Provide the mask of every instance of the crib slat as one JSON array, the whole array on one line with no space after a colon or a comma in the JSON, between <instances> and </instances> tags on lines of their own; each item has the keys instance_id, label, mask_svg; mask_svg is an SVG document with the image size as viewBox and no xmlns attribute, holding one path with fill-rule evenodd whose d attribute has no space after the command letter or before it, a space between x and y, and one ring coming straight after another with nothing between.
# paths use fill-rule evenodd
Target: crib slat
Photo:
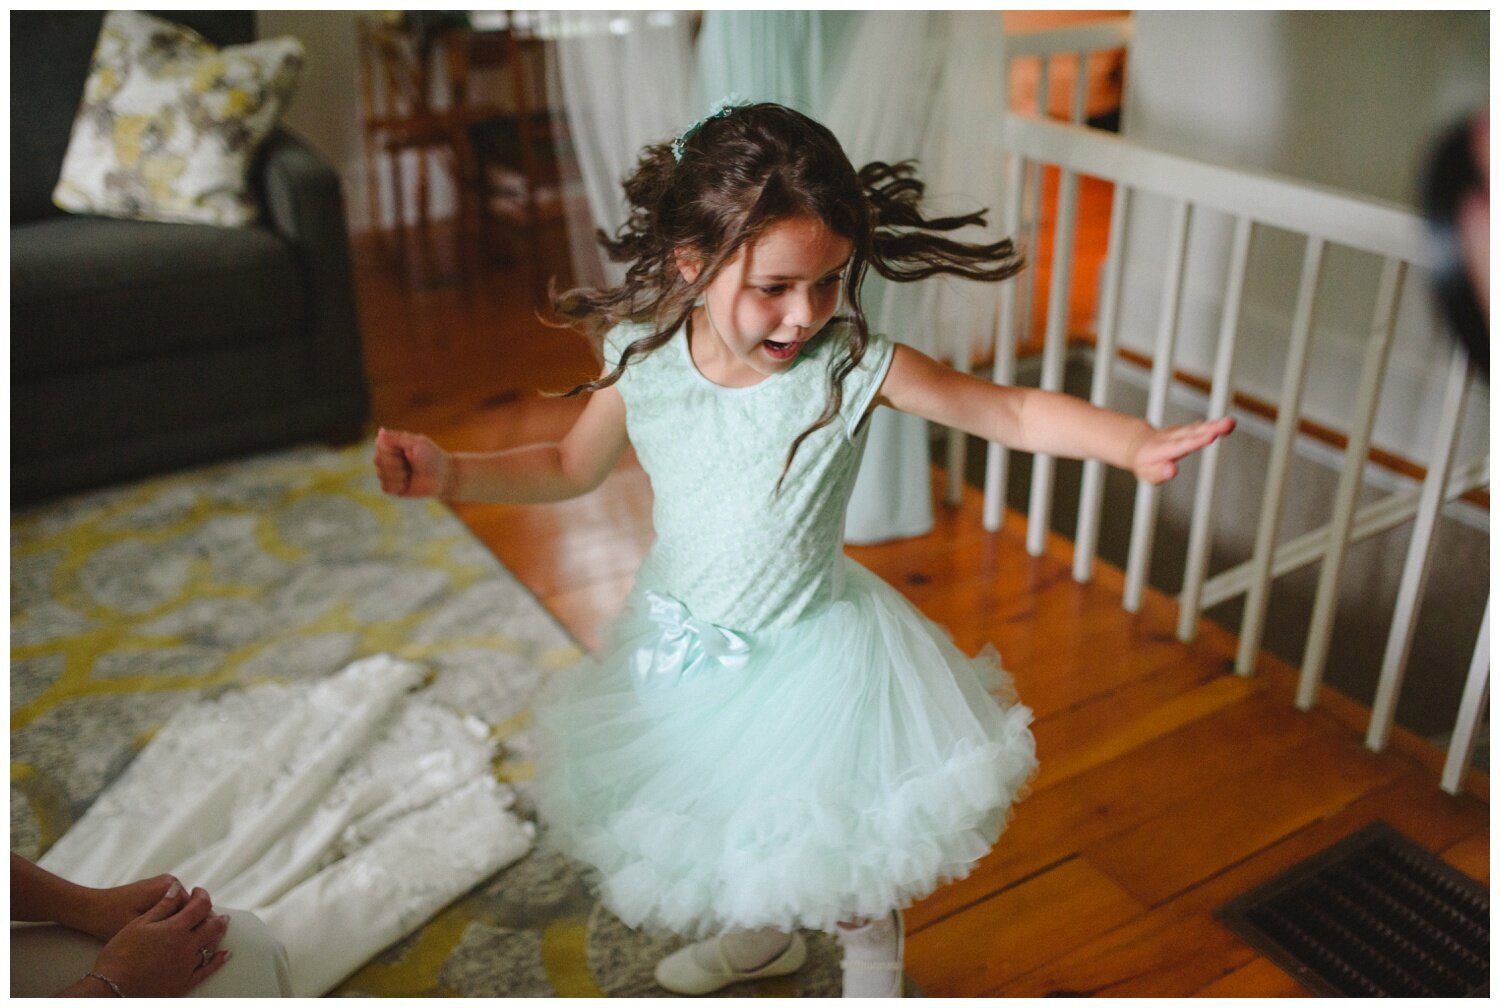
<instances>
[{"instance_id":1,"label":"crib slat","mask_svg":"<svg viewBox=\"0 0 1500 1008\"><path fill-rule=\"evenodd\" d=\"M1076 173L1064 169L1060 173L1057 218L1052 230L1052 261L1044 339L1042 388L1055 391L1061 388L1065 361L1069 302L1076 235L1079 181ZM1036 557L1042 555L1050 521L1055 472L1054 457L1038 454L1033 461L1028 523L1028 552ZM1070 104L1070 120L1076 123L1083 121L1087 93L1086 54L1076 53L1078 70L1075 74ZM1048 111L1052 57L1042 56L1042 68L1039 86L1039 116L1046 118Z\"/></svg>"},{"instance_id":2,"label":"crib slat","mask_svg":"<svg viewBox=\"0 0 1500 1008\"><path fill-rule=\"evenodd\" d=\"M992 379L996 385L1013 385L1018 339L1018 280L1013 278L1001 284L999 304L999 321L994 352ZM989 531L998 531L1003 521L1008 471L1009 451L1000 443L990 442L986 450L985 486L982 519L984 528ZM1025 167L1024 160L1020 155L1009 155L1007 160L1004 220L1005 234L1017 234L1023 203L1022 181Z\"/></svg>"},{"instance_id":3,"label":"crib slat","mask_svg":"<svg viewBox=\"0 0 1500 1008\"><path fill-rule=\"evenodd\" d=\"M1071 171L1063 171L1059 183L1058 215L1053 231L1053 250L1040 388L1056 392L1062 388L1066 351L1068 314L1074 252L1079 190L1079 177ZM1033 462L1028 523L1028 553L1040 557L1045 551L1046 534L1050 524L1056 458L1038 452Z\"/></svg>"},{"instance_id":4,"label":"crib slat","mask_svg":"<svg viewBox=\"0 0 1500 1008\"><path fill-rule=\"evenodd\" d=\"M1022 230L1011 233L1024 234L1024 246L1026 250L1028 267L1034 267L1038 257L1039 221L1042 188L1044 180L1045 166L1039 162L1028 162L1023 177L1023 191L1025 195L1025 209L1021 224ZM1027 268L1017 277L1019 330L1022 342L1029 341L1034 328L1035 310L1034 304L1038 279L1035 268Z\"/></svg>"},{"instance_id":5,"label":"crib slat","mask_svg":"<svg viewBox=\"0 0 1500 1008\"><path fill-rule=\"evenodd\" d=\"M1096 405L1106 407L1117 344L1118 307L1123 274L1124 247L1130 191L1126 186L1116 184L1113 193L1101 304L1090 399ZM1091 579L1098 540L1103 500L1104 464L1097 459L1084 462L1075 539L1073 577L1077 582L1086 583Z\"/></svg>"},{"instance_id":6,"label":"crib slat","mask_svg":"<svg viewBox=\"0 0 1500 1008\"><path fill-rule=\"evenodd\" d=\"M1050 92L1053 54L1049 53L1039 54L1039 71L1038 78L1036 118L1043 120L1049 119Z\"/></svg>"},{"instance_id":7,"label":"crib slat","mask_svg":"<svg viewBox=\"0 0 1500 1008\"><path fill-rule=\"evenodd\" d=\"M946 471L947 483L945 499L949 505L956 505L962 502L965 479L967 438L966 432L956 427L951 427L947 429L946 448ZM952 366L968 375L973 367L973 355L972 340L966 337L957 341L957 345L953 353ZM935 291L928 296L937 296Z\"/></svg>"},{"instance_id":8,"label":"crib slat","mask_svg":"<svg viewBox=\"0 0 1500 1008\"><path fill-rule=\"evenodd\" d=\"M1088 77L1087 67L1088 59L1088 52L1079 50L1074 54L1077 58L1070 113L1071 122L1081 124L1085 120Z\"/></svg>"},{"instance_id":9,"label":"crib slat","mask_svg":"<svg viewBox=\"0 0 1500 1008\"><path fill-rule=\"evenodd\" d=\"M946 479L945 502L950 505L958 505L962 500L966 463L966 434L958 428L949 428L947 432L945 453ZM966 370L971 365L966 361L960 366Z\"/></svg>"},{"instance_id":10,"label":"crib slat","mask_svg":"<svg viewBox=\"0 0 1500 1008\"><path fill-rule=\"evenodd\" d=\"M988 442L986 450L985 484L982 523L986 531L995 531L1001 528L1003 522L1005 494L1008 472L1008 450L994 442Z\"/></svg>"},{"instance_id":11,"label":"crib slat","mask_svg":"<svg viewBox=\"0 0 1500 1008\"><path fill-rule=\"evenodd\" d=\"M1052 230L1052 261L1045 329L1041 388L1054 391L1061 390L1067 350L1068 320L1078 212L1079 176L1073 171L1063 169L1060 173L1057 218ZM1033 460L1028 523L1028 552L1035 557L1044 554L1046 533L1050 526L1055 474L1055 457L1038 453ZM1086 93L1085 54L1078 53L1079 72L1075 75L1071 106L1071 122L1083 121Z\"/></svg>"},{"instance_id":12,"label":"crib slat","mask_svg":"<svg viewBox=\"0 0 1500 1008\"><path fill-rule=\"evenodd\" d=\"M1468 366L1465 351L1459 346L1452 350L1440 418L1436 450L1425 480L1399 589L1366 741L1367 747L1381 752L1387 744L1411 646L1417 611L1420 607L1430 569L1430 551L1455 448L1468 380Z\"/></svg>"},{"instance_id":13,"label":"crib slat","mask_svg":"<svg viewBox=\"0 0 1500 1008\"><path fill-rule=\"evenodd\" d=\"M1296 703L1301 710L1309 710L1314 705L1327 658L1337 604L1341 571L1383 383L1390 347L1393 340L1406 266L1401 260L1387 258L1382 269L1370 339L1362 371L1344 462L1334 499L1332 520L1329 528L1328 551L1322 565L1300 674Z\"/></svg>"},{"instance_id":14,"label":"crib slat","mask_svg":"<svg viewBox=\"0 0 1500 1008\"><path fill-rule=\"evenodd\" d=\"M1241 675L1252 674L1263 632L1263 624L1271 583L1271 569L1280 519L1280 510L1305 383L1315 303L1325 242L1321 237L1309 236L1306 245L1281 396L1253 558L1251 579L1239 636L1236 670Z\"/></svg>"},{"instance_id":15,"label":"crib slat","mask_svg":"<svg viewBox=\"0 0 1500 1008\"><path fill-rule=\"evenodd\" d=\"M1161 426L1165 416L1167 397L1172 376L1181 297L1186 265L1187 240L1192 208L1185 200L1174 202L1169 229L1169 242L1161 300L1146 418L1154 426ZM1130 612L1140 612L1154 539L1155 522L1159 496L1157 487L1143 482L1137 482L1127 565L1123 608Z\"/></svg>"},{"instance_id":16,"label":"crib slat","mask_svg":"<svg viewBox=\"0 0 1500 1008\"><path fill-rule=\"evenodd\" d=\"M1179 599L1179 618L1177 634L1180 641L1189 642L1195 638L1203 584L1209 561L1216 477L1221 444L1215 441L1203 452L1190 527L1183 586ZM1253 227L1251 218L1237 217L1226 278L1227 283L1207 414L1210 419L1228 414L1232 396L1231 380Z\"/></svg>"},{"instance_id":17,"label":"crib slat","mask_svg":"<svg viewBox=\"0 0 1500 1008\"><path fill-rule=\"evenodd\" d=\"M1028 163L1027 177L1026 230L1028 254L1034 265L1039 252L1040 222L1046 171L1046 165L1039 160ZM1039 278L1036 269L1027 269L1020 278L1021 302L1022 342L1029 341L1034 330ZM1036 117L1046 120L1050 96L1051 56L1044 54L1039 57Z\"/></svg>"},{"instance_id":18,"label":"crib slat","mask_svg":"<svg viewBox=\"0 0 1500 1008\"><path fill-rule=\"evenodd\" d=\"M1012 58L1075 51L1106 51L1128 48L1133 36L1133 22L1128 15L1062 27L1044 27L1006 33L1006 43Z\"/></svg>"},{"instance_id":19,"label":"crib slat","mask_svg":"<svg viewBox=\"0 0 1500 1008\"><path fill-rule=\"evenodd\" d=\"M1476 642L1442 777L1442 788L1452 794L1458 794L1463 776L1472 759L1479 723L1483 715L1487 699L1490 658L1490 600L1488 600Z\"/></svg>"}]
</instances>

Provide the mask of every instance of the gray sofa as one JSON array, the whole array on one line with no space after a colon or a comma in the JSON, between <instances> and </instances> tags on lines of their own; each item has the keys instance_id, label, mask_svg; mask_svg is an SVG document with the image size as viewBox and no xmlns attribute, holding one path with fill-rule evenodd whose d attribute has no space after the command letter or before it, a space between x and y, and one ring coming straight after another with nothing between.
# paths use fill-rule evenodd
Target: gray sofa
<instances>
[{"instance_id":1,"label":"gray sofa","mask_svg":"<svg viewBox=\"0 0 1500 1008\"><path fill-rule=\"evenodd\" d=\"M50 203L101 22L101 13L43 12L11 13L11 485L13 506L59 494L309 439L348 441L362 434L368 404L339 181L331 168L290 133L278 129L260 152L251 177L264 209L259 224L240 228L120 220L63 213ZM163 14L223 46L254 39L254 14L247 12L172 12Z\"/></svg>"}]
</instances>

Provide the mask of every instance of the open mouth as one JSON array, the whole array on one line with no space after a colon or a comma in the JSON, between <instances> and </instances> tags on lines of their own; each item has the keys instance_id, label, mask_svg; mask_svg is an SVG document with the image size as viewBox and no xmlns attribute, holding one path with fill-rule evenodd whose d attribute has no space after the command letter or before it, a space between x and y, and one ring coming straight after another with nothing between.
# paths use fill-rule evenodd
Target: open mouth
<instances>
[{"instance_id":1,"label":"open mouth","mask_svg":"<svg viewBox=\"0 0 1500 1008\"><path fill-rule=\"evenodd\" d=\"M771 340L764 340L762 344L768 354L777 360L789 360L796 356L802 345L801 343L795 342L784 343Z\"/></svg>"}]
</instances>

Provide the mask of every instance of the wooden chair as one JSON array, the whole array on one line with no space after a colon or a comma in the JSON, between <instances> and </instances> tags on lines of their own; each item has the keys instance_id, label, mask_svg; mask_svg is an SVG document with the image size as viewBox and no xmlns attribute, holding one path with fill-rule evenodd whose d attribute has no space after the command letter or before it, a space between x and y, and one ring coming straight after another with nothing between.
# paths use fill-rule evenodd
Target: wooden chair
<instances>
[{"instance_id":1,"label":"wooden chair","mask_svg":"<svg viewBox=\"0 0 1500 1008\"><path fill-rule=\"evenodd\" d=\"M473 221L482 254L496 254L508 261L523 257L532 275L532 287L539 290L545 285L539 257L521 242L536 243L540 227L561 215L561 157L565 142L561 116L547 106L541 75L544 71L545 40L532 32L522 12L510 11L501 30L452 32L444 36L444 55L454 118L453 127L463 132L461 145L466 146L471 162L465 166L465 180L472 193ZM473 92L476 75L487 70L503 70L508 93L499 99L478 99Z\"/></svg>"},{"instance_id":2,"label":"wooden chair","mask_svg":"<svg viewBox=\"0 0 1500 1008\"><path fill-rule=\"evenodd\" d=\"M557 214L561 198L545 198L560 191L559 153L564 135L559 117L546 107L539 82L545 41L527 29L523 12L506 12L503 28L485 31L442 23L420 31L406 25L373 20L360 23L361 85L365 111L364 145L372 214L377 228L387 215L379 164L391 164L390 213L395 223L395 258L401 263L408 248L408 153L416 152L414 221L425 236L430 225L429 155L436 154L452 185L456 207L456 259L464 279L472 278L478 259L498 255L506 260L525 259L534 289L542 290L544 279L539 258L520 247L523 236L534 241L540 226ZM490 95L477 79L493 70L504 71L504 95ZM498 231L509 235L503 247L494 243ZM446 98L437 102L433 93L446 90Z\"/></svg>"},{"instance_id":3,"label":"wooden chair","mask_svg":"<svg viewBox=\"0 0 1500 1008\"><path fill-rule=\"evenodd\" d=\"M386 187L382 183L381 163L390 165L389 205L395 237L391 251L397 262L404 262L409 246L407 227L412 215L407 205L407 167L412 160L415 164L415 222L424 235L430 226L430 200L429 155L436 153L456 180L460 163L460 152L453 146L450 128L442 111L431 108L429 78L425 67L426 57L411 35L395 24L363 18L359 25L359 65L363 118L363 141L372 226L380 233L387 215ZM454 186L462 202L461 186Z\"/></svg>"}]
</instances>

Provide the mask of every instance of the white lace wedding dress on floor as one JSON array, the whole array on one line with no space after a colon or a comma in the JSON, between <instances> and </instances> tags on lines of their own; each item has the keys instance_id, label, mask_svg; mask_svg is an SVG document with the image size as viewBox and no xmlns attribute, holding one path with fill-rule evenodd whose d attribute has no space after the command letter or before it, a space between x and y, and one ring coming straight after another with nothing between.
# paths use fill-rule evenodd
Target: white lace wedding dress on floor
<instances>
[{"instance_id":1,"label":"white lace wedding dress on floor","mask_svg":"<svg viewBox=\"0 0 1500 1008\"><path fill-rule=\"evenodd\" d=\"M357 662L319 682L260 686L189 705L172 716L121 777L39 861L46 869L85 885L110 886L170 871L186 886L207 888L217 905L253 911L287 949L294 991L301 997L323 994L389 944L420 927L442 907L530 849L534 828L510 811L515 795L493 777L488 726L412 692L423 680L422 666L380 654Z\"/></svg>"}]
</instances>

